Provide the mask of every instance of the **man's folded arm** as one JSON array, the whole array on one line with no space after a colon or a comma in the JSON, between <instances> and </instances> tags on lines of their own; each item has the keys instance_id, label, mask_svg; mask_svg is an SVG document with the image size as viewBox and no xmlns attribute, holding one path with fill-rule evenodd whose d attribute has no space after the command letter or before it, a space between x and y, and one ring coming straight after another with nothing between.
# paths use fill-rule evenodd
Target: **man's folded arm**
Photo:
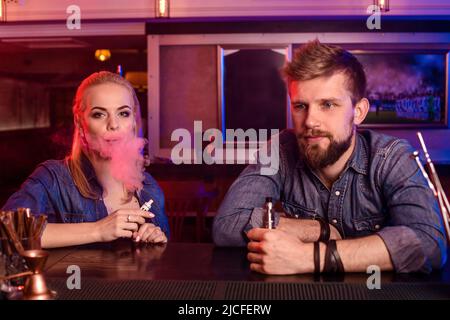
<instances>
[{"instance_id":1,"label":"man's folded arm","mask_svg":"<svg viewBox=\"0 0 450 320\"><path fill-rule=\"evenodd\" d=\"M260 165L249 165L231 186L221 204L213 223L213 240L216 245L221 246L246 246L247 240L244 233L254 227L261 227L258 222L262 214L262 208L266 197L272 197L274 202L280 198L280 178L279 173L272 176L260 175Z\"/></svg>"},{"instance_id":2,"label":"man's folded arm","mask_svg":"<svg viewBox=\"0 0 450 320\"><path fill-rule=\"evenodd\" d=\"M446 261L447 244L439 209L437 202L427 184L414 159L410 156L413 150L407 143L401 142L396 145L381 171L380 183L383 187L383 193L387 200L387 206L389 214L389 225L377 233L383 240L388 250L396 272L429 272L433 269L440 269Z\"/></svg>"}]
</instances>

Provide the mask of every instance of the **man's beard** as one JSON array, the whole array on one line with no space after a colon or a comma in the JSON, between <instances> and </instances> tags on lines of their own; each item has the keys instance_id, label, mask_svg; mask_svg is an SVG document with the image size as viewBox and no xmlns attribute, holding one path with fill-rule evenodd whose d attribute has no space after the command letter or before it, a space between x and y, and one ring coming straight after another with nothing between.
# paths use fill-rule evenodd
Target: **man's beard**
<instances>
[{"instance_id":1,"label":"man's beard","mask_svg":"<svg viewBox=\"0 0 450 320\"><path fill-rule=\"evenodd\" d=\"M348 137L341 141L336 141L330 133L318 130L313 130L310 132L303 134L298 134L297 137L300 150L300 155L307 163L312 169L321 169L333 164L350 148L354 132L353 125L351 131ZM320 136L330 140L330 144L326 150L322 150L319 144L305 144L303 136L307 135L314 136Z\"/></svg>"}]
</instances>

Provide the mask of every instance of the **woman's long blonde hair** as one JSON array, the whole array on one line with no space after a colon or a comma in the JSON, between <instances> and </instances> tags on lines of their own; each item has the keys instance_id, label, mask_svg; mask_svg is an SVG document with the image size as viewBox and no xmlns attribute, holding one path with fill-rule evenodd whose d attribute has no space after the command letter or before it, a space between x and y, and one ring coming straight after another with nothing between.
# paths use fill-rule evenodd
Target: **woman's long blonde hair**
<instances>
[{"instance_id":1,"label":"woman's long blonde hair","mask_svg":"<svg viewBox=\"0 0 450 320\"><path fill-rule=\"evenodd\" d=\"M112 83L120 85L127 89L133 97L133 104L132 109L134 113L135 121L135 132L136 136L142 136L141 127L142 129L141 121L140 106L135 92L131 84L125 79L119 75L108 71L101 71L92 74L83 80L77 90L74 101L73 106L74 125L75 125L71 152L66 158L67 163L75 184L84 197L93 199L97 199L98 195L94 191L88 181L82 169L82 155L88 157L88 155L83 147L83 138L81 135L80 128L82 127L83 115L86 109L86 92L91 88L97 85L108 83Z\"/></svg>"}]
</instances>

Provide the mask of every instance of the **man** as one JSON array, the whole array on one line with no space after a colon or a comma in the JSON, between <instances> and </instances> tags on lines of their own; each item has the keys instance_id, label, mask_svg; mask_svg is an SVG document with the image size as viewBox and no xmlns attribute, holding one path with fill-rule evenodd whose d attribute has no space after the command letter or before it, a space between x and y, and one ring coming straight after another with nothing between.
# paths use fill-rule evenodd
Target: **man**
<instances>
[{"instance_id":1,"label":"man","mask_svg":"<svg viewBox=\"0 0 450 320\"><path fill-rule=\"evenodd\" d=\"M446 262L446 241L437 203L414 159L411 146L405 141L371 131L356 132L356 127L363 122L368 112L369 102L365 97L366 78L362 66L354 56L337 46L325 45L316 40L301 47L284 70L291 102L291 110L294 129L283 131L279 137L280 169L272 176L261 175L259 164L248 166L230 188L214 221L213 236L215 243L220 246L247 246L251 270L269 274L289 274L319 272L366 272L368 265L377 265L382 270L394 270L398 272L428 272L433 268L439 268ZM266 196L281 202L284 212L275 214L276 228L271 230L262 228L263 206Z\"/></svg>"}]
</instances>

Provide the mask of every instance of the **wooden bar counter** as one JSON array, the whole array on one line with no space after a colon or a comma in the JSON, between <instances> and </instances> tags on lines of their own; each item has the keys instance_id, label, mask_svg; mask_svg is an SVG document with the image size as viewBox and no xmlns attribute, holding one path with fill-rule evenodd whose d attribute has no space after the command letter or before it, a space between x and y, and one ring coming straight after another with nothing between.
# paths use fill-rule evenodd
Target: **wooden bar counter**
<instances>
[{"instance_id":1,"label":"wooden bar counter","mask_svg":"<svg viewBox=\"0 0 450 320\"><path fill-rule=\"evenodd\" d=\"M170 243L164 246L156 245L137 245L126 239L106 244L98 244L49 250L50 256L46 266L45 276L49 287L58 292L58 299L134 299L157 300L268 300L331 299L450 299L450 266L448 262L443 270L428 275L418 274L397 274L389 272L381 274L381 289L368 289L367 282L371 274L357 273L334 276L295 275L289 276L268 276L251 272L246 258L246 248L219 248L207 243ZM72 265L80 268L80 289L70 289L74 273Z\"/></svg>"}]
</instances>

